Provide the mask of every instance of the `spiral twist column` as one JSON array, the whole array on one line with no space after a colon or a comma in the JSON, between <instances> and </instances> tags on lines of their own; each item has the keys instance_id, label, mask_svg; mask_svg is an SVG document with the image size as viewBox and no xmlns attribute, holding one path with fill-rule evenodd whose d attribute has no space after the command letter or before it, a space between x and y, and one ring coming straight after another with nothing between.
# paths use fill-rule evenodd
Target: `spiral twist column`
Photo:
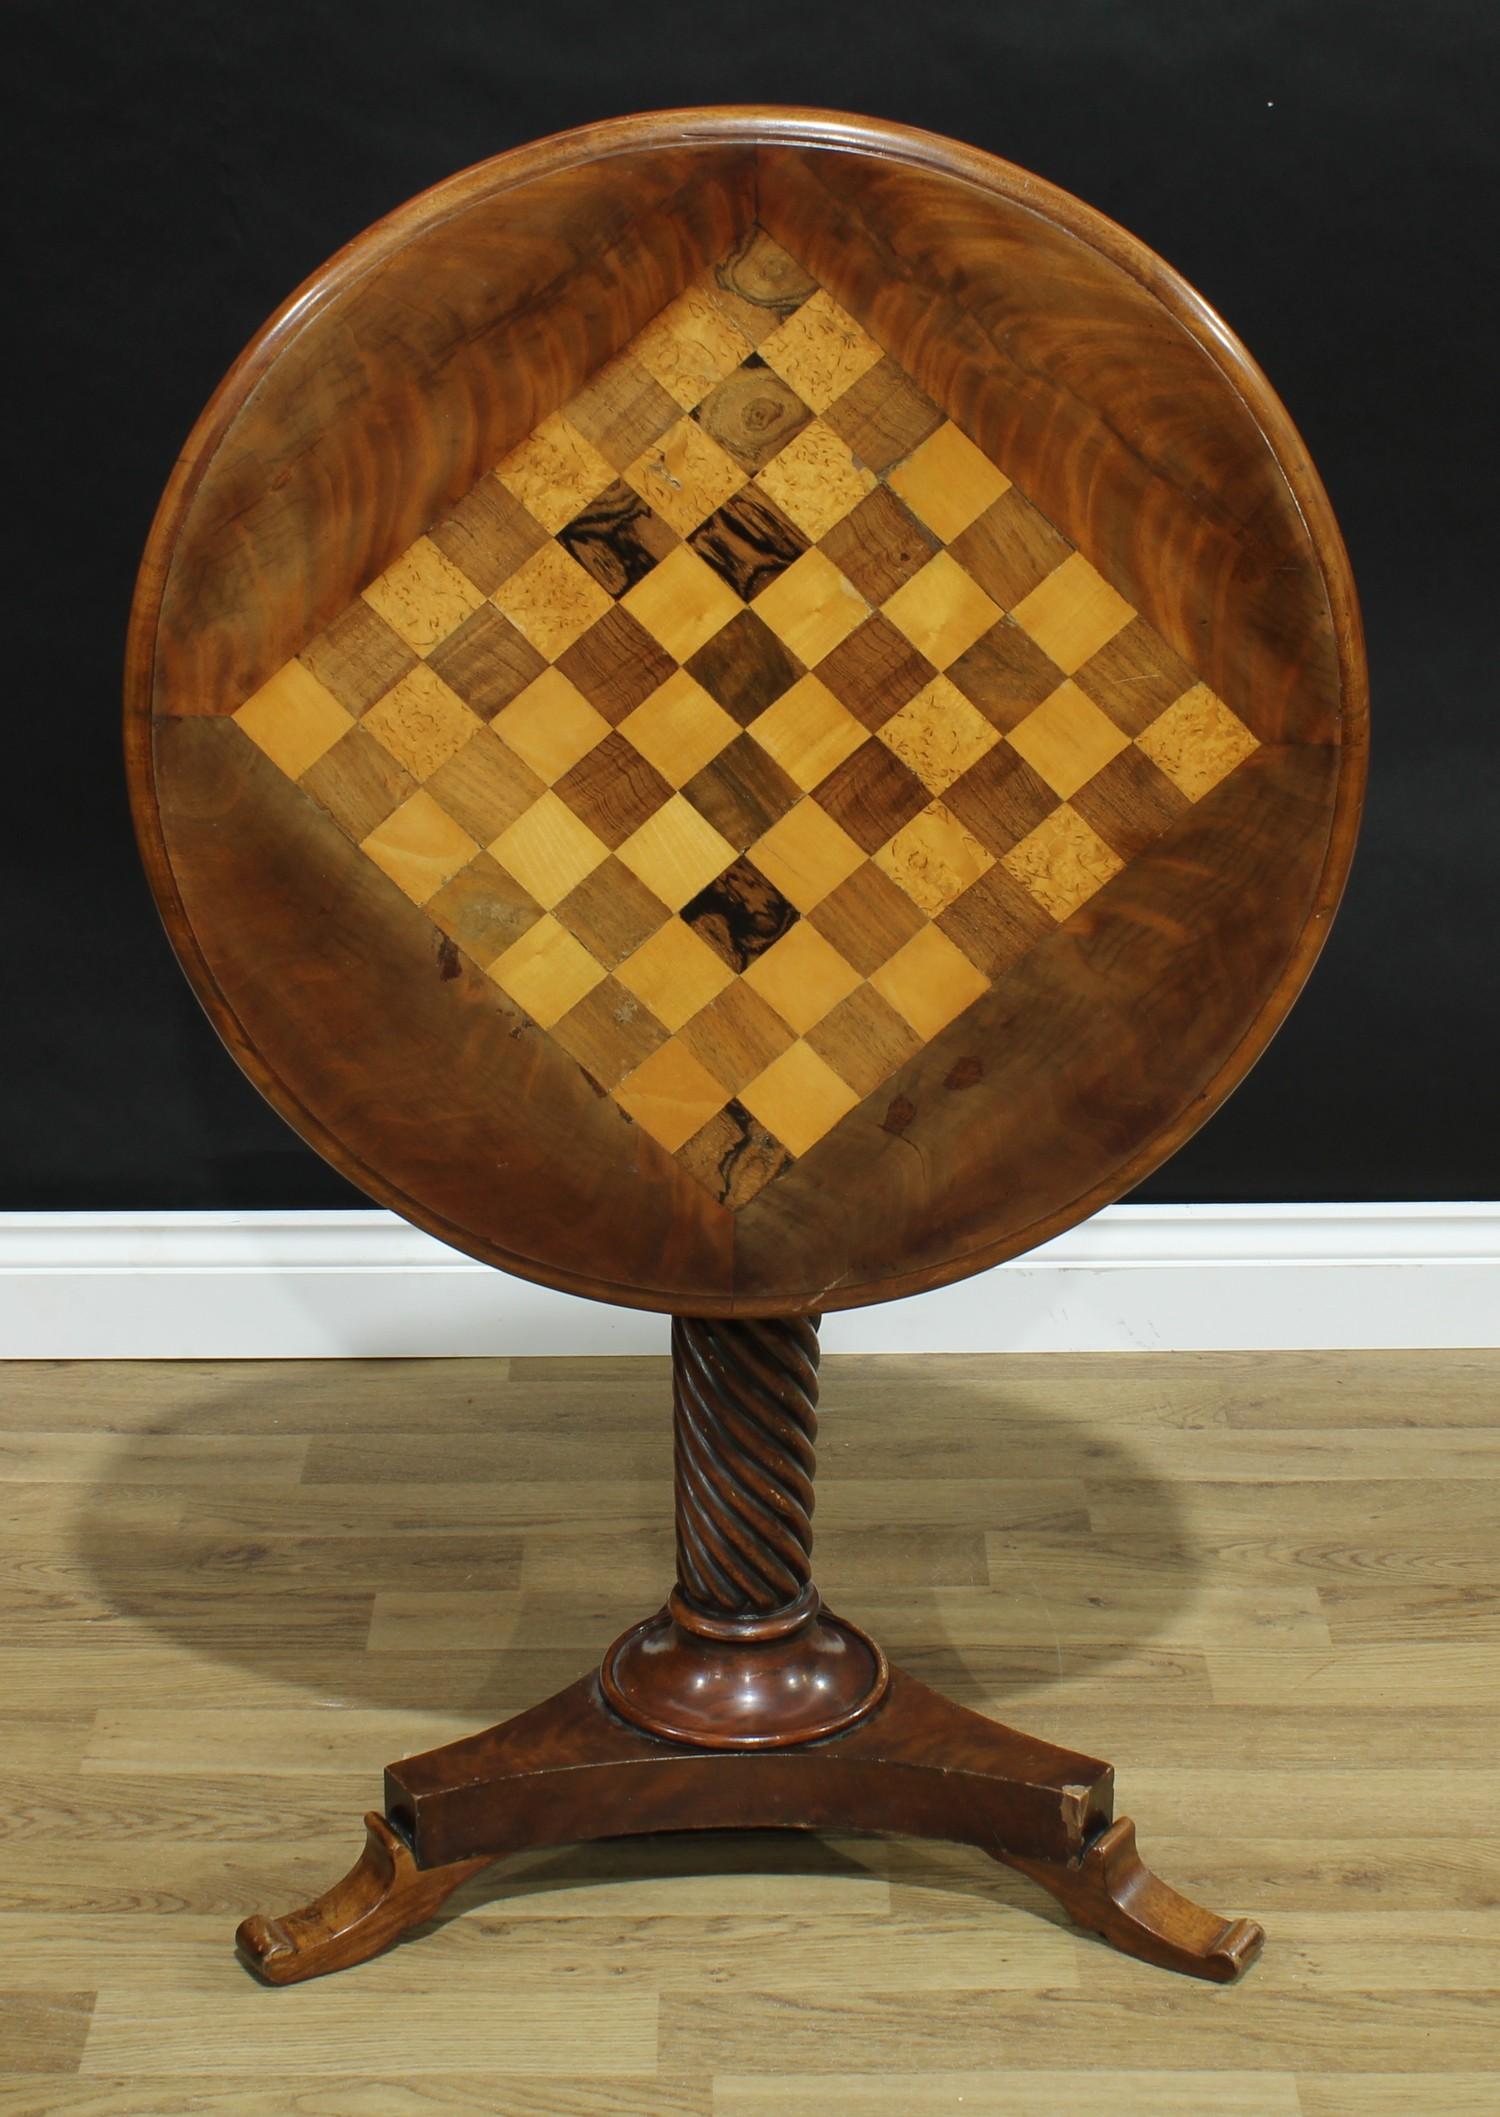
<instances>
[{"instance_id":1,"label":"spiral twist column","mask_svg":"<svg viewBox=\"0 0 1500 2117\"><path fill-rule=\"evenodd\" d=\"M818 1367L817 1317L745 1321L673 1320L677 1582L662 1613L629 1631L607 1654L600 1676L605 1698L619 1715L654 1734L706 1748L753 1749L815 1740L850 1725L877 1705L889 1679L884 1657L859 1628L823 1612L811 1575Z\"/></svg>"},{"instance_id":2,"label":"spiral twist column","mask_svg":"<svg viewBox=\"0 0 1500 2117\"><path fill-rule=\"evenodd\" d=\"M717 1324L679 1318L673 1324L678 1593L694 1612L734 1620L783 1618L791 1624L810 1597L818 1358L817 1318Z\"/></svg>"}]
</instances>

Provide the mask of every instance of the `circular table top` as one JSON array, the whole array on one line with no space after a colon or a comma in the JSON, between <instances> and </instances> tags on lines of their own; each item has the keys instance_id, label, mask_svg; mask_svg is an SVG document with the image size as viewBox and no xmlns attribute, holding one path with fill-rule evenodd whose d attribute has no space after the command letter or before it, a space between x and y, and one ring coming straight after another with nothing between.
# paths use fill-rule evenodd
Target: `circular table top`
<instances>
[{"instance_id":1,"label":"circular table top","mask_svg":"<svg viewBox=\"0 0 1500 2117\"><path fill-rule=\"evenodd\" d=\"M563 1288L653 1308L746 1315L845 1306L942 1284L1053 1235L1134 1185L1223 1100L1279 1025L1321 944L1350 859L1363 780L1365 689L1354 591L1327 501L1283 408L1230 332L1163 263L1094 212L1005 163L920 133L817 113L711 111L611 122L497 158L425 194L361 237L293 297L234 367L191 437L153 531L137 594L126 711L132 792L144 854L173 943L221 1035L288 1121L369 1194L477 1257Z\"/></svg>"}]
</instances>

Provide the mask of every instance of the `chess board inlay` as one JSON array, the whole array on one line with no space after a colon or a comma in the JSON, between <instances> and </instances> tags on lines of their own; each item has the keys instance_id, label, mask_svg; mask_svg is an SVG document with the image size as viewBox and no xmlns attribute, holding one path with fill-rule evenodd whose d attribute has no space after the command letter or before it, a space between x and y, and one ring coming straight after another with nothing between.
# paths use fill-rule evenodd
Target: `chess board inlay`
<instances>
[{"instance_id":1,"label":"chess board inlay","mask_svg":"<svg viewBox=\"0 0 1500 2117\"><path fill-rule=\"evenodd\" d=\"M1249 756L1257 739L1008 478L786 252L757 229L711 274L668 306L240 708L233 719L463 954L719 1201L742 1206L892 1077Z\"/></svg>"}]
</instances>

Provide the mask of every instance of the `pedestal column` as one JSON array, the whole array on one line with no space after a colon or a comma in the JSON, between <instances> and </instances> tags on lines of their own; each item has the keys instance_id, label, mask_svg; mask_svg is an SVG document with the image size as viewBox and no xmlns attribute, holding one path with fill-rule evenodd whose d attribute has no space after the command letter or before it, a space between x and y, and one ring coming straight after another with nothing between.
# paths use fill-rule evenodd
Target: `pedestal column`
<instances>
[{"instance_id":1,"label":"pedestal column","mask_svg":"<svg viewBox=\"0 0 1500 2117\"><path fill-rule=\"evenodd\" d=\"M674 1405L677 1580L663 1612L627 1632L605 1656L600 1682L611 1707L630 1723L656 1735L706 1748L757 1749L811 1741L849 1727L878 1705L889 1680L883 1655L860 1629L823 1611L811 1574L819 1351L816 1318L722 1321L675 1318L672 1332Z\"/></svg>"}]
</instances>

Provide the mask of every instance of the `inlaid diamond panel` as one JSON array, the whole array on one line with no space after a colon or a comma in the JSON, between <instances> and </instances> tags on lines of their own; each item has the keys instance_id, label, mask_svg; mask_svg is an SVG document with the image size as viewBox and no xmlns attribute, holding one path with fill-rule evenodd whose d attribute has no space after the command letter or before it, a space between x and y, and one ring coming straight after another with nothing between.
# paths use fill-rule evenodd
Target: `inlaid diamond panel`
<instances>
[{"instance_id":1,"label":"inlaid diamond panel","mask_svg":"<svg viewBox=\"0 0 1500 2117\"><path fill-rule=\"evenodd\" d=\"M724 1207L743 1207L845 1119L1253 753L1257 739L856 319L760 228L721 265L667 306L237 710L235 721L465 957Z\"/></svg>"}]
</instances>

